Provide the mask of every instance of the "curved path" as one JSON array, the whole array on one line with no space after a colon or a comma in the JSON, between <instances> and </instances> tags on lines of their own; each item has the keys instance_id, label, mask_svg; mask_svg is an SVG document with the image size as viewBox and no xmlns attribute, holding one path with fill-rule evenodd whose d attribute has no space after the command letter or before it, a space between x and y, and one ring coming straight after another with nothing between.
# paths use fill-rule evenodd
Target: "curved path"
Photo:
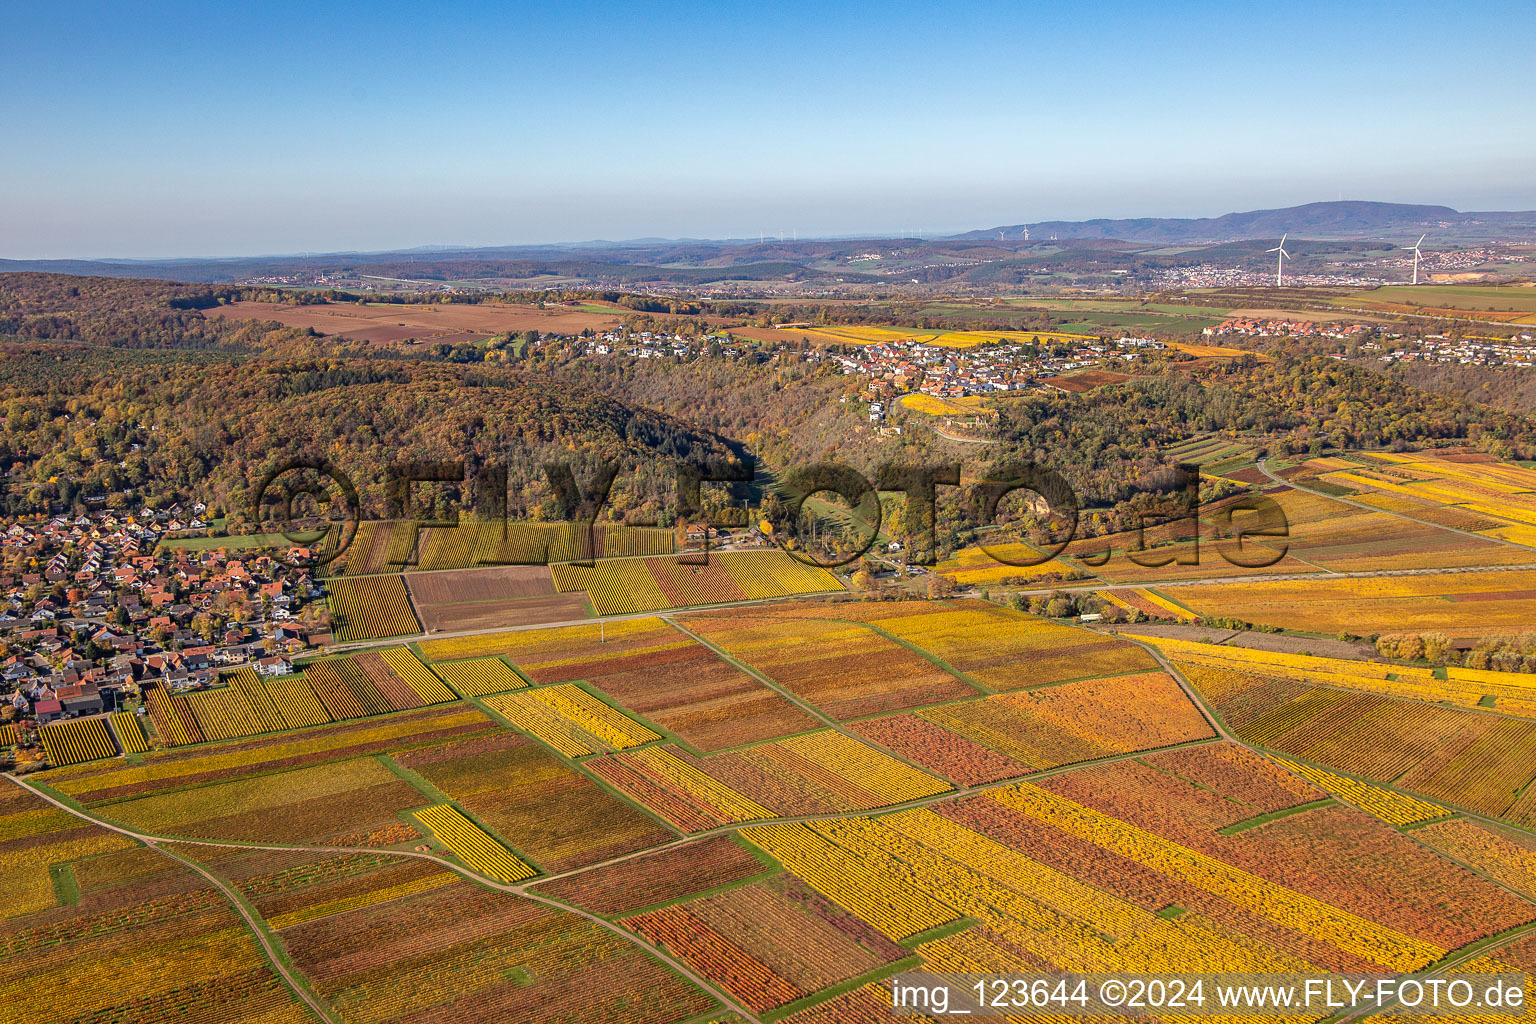
<instances>
[{"instance_id":1,"label":"curved path","mask_svg":"<svg viewBox=\"0 0 1536 1024\"><path fill-rule=\"evenodd\" d=\"M752 1024L763 1024L749 1009L658 947L606 920L582 909L527 891L524 886L500 883L436 855L420 852L360 847L241 843L169 837L138 832L96 817L71 806L7 773L10 781L60 809L100 827L133 839L196 871L211 882L232 904L258 939L271 965L295 993L329 1024L340 1024L329 1008L318 1002L284 965L262 928L234 889L200 865L159 845L165 843L251 850L327 853L355 852L417 858L431 861L474 882L533 901L560 911L575 914L643 949Z\"/></svg>"}]
</instances>

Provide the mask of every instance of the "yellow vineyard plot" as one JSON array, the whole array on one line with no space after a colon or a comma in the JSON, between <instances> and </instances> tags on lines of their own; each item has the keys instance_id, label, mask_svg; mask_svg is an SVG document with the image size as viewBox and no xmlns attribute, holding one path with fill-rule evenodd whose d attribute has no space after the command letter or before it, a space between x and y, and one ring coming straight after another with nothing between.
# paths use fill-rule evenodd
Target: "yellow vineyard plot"
<instances>
[{"instance_id":1,"label":"yellow vineyard plot","mask_svg":"<svg viewBox=\"0 0 1536 1024\"><path fill-rule=\"evenodd\" d=\"M519 859L473 822L451 806L444 804L413 812L413 816L430 830L466 865L503 883L511 883L532 877L537 873L533 868Z\"/></svg>"},{"instance_id":2,"label":"yellow vineyard plot","mask_svg":"<svg viewBox=\"0 0 1536 1024\"><path fill-rule=\"evenodd\" d=\"M919 809L874 820L850 818L819 821L808 826L865 864L895 877L983 924L986 930L1017 949L1026 949L1059 967L1076 971L1144 970L1149 971L1187 970L1193 962L1213 970L1296 970L1302 962L1271 948L1235 941L1230 932L1209 926L1194 914L1173 922L1079 881L928 810ZM991 960L978 946L971 949L994 968L1008 964L1008 959Z\"/></svg>"},{"instance_id":3,"label":"yellow vineyard plot","mask_svg":"<svg viewBox=\"0 0 1536 1024\"><path fill-rule=\"evenodd\" d=\"M1182 620L1194 620L1200 617L1188 609L1160 595L1148 588L1136 588L1133 592L1144 600Z\"/></svg>"},{"instance_id":4,"label":"yellow vineyard plot","mask_svg":"<svg viewBox=\"0 0 1536 1024\"><path fill-rule=\"evenodd\" d=\"M959 913L919 889L832 843L803 824L778 824L752 827L742 830L742 835L825 896L861 918L890 939L900 941L957 919Z\"/></svg>"},{"instance_id":5,"label":"yellow vineyard plot","mask_svg":"<svg viewBox=\"0 0 1536 1024\"><path fill-rule=\"evenodd\" d=\"M1445 816L1450 812L1429 802L1276 756L1275 761L1333 795L1390 824L1397 825L1411 824Z\"/></svg>"},{"instance_id":6,"label":"yellow vineyard plot","mask_svg":"<svg viewBox=\"0 0 1536 1024\"><path fill-rule=\"evenodd\" d=\"M1285 926L1317 937L1342 949L1400 972L1412 971L1443 957L1445 949L1367 920L1121 821L1023 782L988 794L1002 805L1084 839L1110 851L1216 895Z\"/></svg>"},{"instance_id":7,"label":"yellow vineyard plot","mask_svg":"<svg viewBox=\"0 0 1536 1024\"><path fill-rule=\"evenodd\" d=\"M42 726L37 733L49 763L55 767L116 756L117 749L102 718L63 721Z\"/></svg>"},{"instance_id":8,"label":"yellow vineyard plot","mask_svg":"<svg viewBox=\"0 0 1536 1024\"><path fill-rule=\"evenodd\" d=\"M289 728L296 728L324 724L333 720L301 675L273 678L264 685Z\"/></svg>"},{"instance_id":9,"label":"yellow vineyard plot","mask_svg":"<svg viewBox=\"0 0 1536 1024\"><path fill-rule=\"evenodd\" d=\"M593 697L573 684L566 684L504 694L486 699L485 703L522 729L567 756L578 757L607 750L622 750L661 738L658 734Z\"/></svg>"},{"instance_id":10,"label":"yellow vineyard plot","mask_svg":"<svg viewBox=\"0 0 1536 1024\"><path fill-rule=\"evenodd\" d=\"M1536 675L1456 668L1446 669L1448 679L1437 679L1431 669L1206 644L1153 636L1137 636L1180 663L1234 672L1248 676L1262 676L1371 692L1389 696L1475 707L1488 695L1497 698L1501 710L1536 718L1536 707L1521 707L1536 702Z\"/></svg>"},{"instance_id":11,"label":"yellow vineyard plot","mask_svg":"<svg viewBox=\"0 0 1536 1024\"><path fill-rule=\"evenodd\" d=\"M985 398L981 396L966 396L955 398L945 398L919 393L914 393L902 397L899 402L903 407L929 415L938 416L970 415L985 411Z\"/></svg>"},{"instance_id":12,"label":"yellow vineyard plot","mask_svg":"<svg viewBox=\"0 0 1536 1024\"><path fill-rule=\"evenodd\" d=\"M136 714L129 712L116 712L111 717L111 727L125 753L146 753L150 749Z\"/></svg>"},{"instance_id":13,"label":"yellow vineyard plot","mask_svg":"<svg viewBox=\"0 0 1536 1024\"><path fill-rule=\"evenodd\" d=\"M663 749L653 747L637 751L630 756L634 761L665 781L673 788L699 801L730 821L746 821L776 817L774 813Z\"/></svg>"},{"instance_id":14,"label":"yellow vineyard plot","mask_svg":"<svg viewBox=\"0 0 1536 1024\"><path fill-rule=\"evenodd\" d=\"M436 664L435 669L451 687L466 697L483 696L523 688L527 683L504 662L497 658L480 658Z\"/></svg>"},{"instance_id":15,"label":"yellow vineyard plot","mask_svg":"<svg viewBox=\"0 0 1536 1024\"><path fill-rule=\"evenodd\" d=\"M1320 633L1408 632L1441 631L1454 638L1515 635L1528 629L1536 608L1536 572L1519 569L1497 569L1473 573L1364 578L1313 577L1305 580L1238 581L1200 586L1161 585L1169 596L1195 610L1288 628ZM1518 548L1501 549L1517 560L1525 557Z\"/></svg>"},{"instance_id":16,"label":"yellow vineyard plot","mask_svg":"<svg viewBox=\"0 0 1536 1024\"><path fill-rule=\"evenodd\" d=\"M382 656L392 669L425 701L430 704L449 702L458 698L426 665L424 665L409 649L401 647L382 651Z\"/></svg>"},{"instance_id":17,"label":"yellow vineyard plot","mask_svg":"<svg viewBox=\"0 0 1536 1024\"><path fill-rule=\"evenodd\" d=\"M775 745L855 784L878 798L882 804L895 804L947 791L951 788L949 784L841 733L827 730L780 741Z\"/></svg>"},{"instance_id":18,"label":"yellow vineyard plot","mask_svg":"<svg viewBox=\"0 0 1536 1024\"><path fill-rule=\"evenodd\" d=\"M532 691L528 694L562 717L575 723L583 730L615 750L628 748L660 738L659 734L604 703L573 684L561 684Z\"/></svg>"}]
</instances>

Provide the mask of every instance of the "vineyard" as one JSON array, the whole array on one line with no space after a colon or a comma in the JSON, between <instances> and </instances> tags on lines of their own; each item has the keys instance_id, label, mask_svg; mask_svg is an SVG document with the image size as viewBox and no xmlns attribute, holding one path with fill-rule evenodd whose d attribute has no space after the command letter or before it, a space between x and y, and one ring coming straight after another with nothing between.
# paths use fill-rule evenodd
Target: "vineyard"
<instances>
[{"instance_id":1,"label":"vineyard","mask_svg":"<svg viewBox=\"0 0 1536 1024\"><path fill-rule=\"evenodd\" d=\"M576 757L608 750L621 750L659 739L658 734L604 704L573 684L559 684L487 698L484 703L519 728L569 757Z\"/></svg>"},{"instance_id":2,"label":"vineyard","mask_svg":"<svg viewBox=\"0 0 1536 1024\"><path fill-rule=\"evenodd\" d=\"M526 681L519 676L503 661L497 658L480 658L436 664L433 669L457 693L465 697L485 696L520 688L526 685Z\"/></svg>"},{"instance_id":3,"label":"vineyard","mask_svg":"<svg viewBox=\"0 0 1536 1024\"><path fill-rule=\"evenodd\" d=\"M334 570L338 575L357 576L413 570L430 571L501 565L539 566L598 558L632 557L671 554L674 550L674 534L672 530L597 523L589 531L581 525L565 523L489 522L462 521L457 527L419 527L411 521L369 521L360 524L355 539Z\"/></svg>"},{"instance_id":4,"label":"vineyard","mask_svg":"<svg viewBox=\"0 0 1536 1024\"><path fill-rule=\"evenodd\" d=\"M1291 629L1328 634L1346 631L1358 634L1439 631L1453 638L1519 635L1536 616L1536 572L1528 570L1495 570L1477 573L1345 579L1334 578L1240 582L1194 587L1163 586L1171 598L1199 613L1224 616ZM1520 560L1535 561L1528 552Z\"/></svg>"},{"instance_id":5,"label":"vineyard","mask_svg":"<svg viewBox=\"0 0 1536 1024\"><path fill-rule=\"evenodd\" d=\"M466 865L503 883L509 883L532 877L536 872L507 850L451 805L437 805L413 813L413 817L428 829Z\"/></svg>"},{"instance_id":6,"label":"vineyard","mask_svg":"<svg viewBox=\"0 0 1536 1024\"><path fill-rule=\"evenodd\" d=\"M416 773L538 867L553 872L619 857L677 837L631 806L607 793L585 776L548 753L537 744L503 728L494 733L397 752L391 756L397 764Z\"/></svg>"},{"instance_id":7,"label":"vineyard","mask_svg":"<svg viewBox=\"0 0 1536 1024\"><path fill-rule=\"evenodd\" d=\"M88 1019L297 1022L307 1017L225 895L166 855L189 858L232 887L279 940L287 963L341 1024L447 1019L616 1024L712 1024L742 1019L659 957L669 957L759 1020L799 1024L884 1020L895 971L1409 974L1491 939L1487 963L1536 967L1536 946L1497 945L1536 920L1536 751L1536 676L1374 663L1147 636L1238 741L1223 741L1177 679L1136 643L972 600L803 602L479 634L397 646L315 658L290 677L230 671L216 688L177 694L151 683L143 691L156 741L134 713L43 726L47 789L105 822L159 838L154 848L92 825L11 782L0 783L0 975L18 993L8 1011L46 1020L77 978ZM659 592L701 585L648 575Z\"/></svg>"},{"instance_id":8,"label":"vineyard","mask_svg":"<svg viewBox=\"0 0 1536 1024\"><path fill-rule=\"evenodd\" d=\"M916 653L863 624L812 619L803 615L785 616L745 614L735 611L691 616L681 621L693 632L835 718L844 719L977 695L977 690Z\"/></svg>"},{"instance_id":9,"label":"vineyard","mask_svg":"<svg viewBox=\"0 0 1536 1024\"><path fill-rule=\"evenodd\" d=\"M918 717L1037 770L1138 750L1149 750L1211 737L1212 729L1170 676L1160 672L1079 681L1019 694L1006 694L918 711Z\"/></svg>"},{"instance_id":10,"label":"vineyard","mask_svg":"<svg viewBox=\"0 0 1536 1024\"><path fill-rule=\"evenodd\" d=\"M558 1021L569 1024L675 1024L709 1011L716 1003L641 949L576 916L459 879L284 927L278 932L296 967L345 1024L369 1024L383 1020ZM551 1017L550 1007L559 1007L565 1016ZM382 888L390 879L381 877L372 886Z\"/></svg>"},{"instance_id":11,"label":"vineyard","mask_svg":"<svg viewBox=\"0 0 1536 1024\"><path fill-rule=\"evenodd\" d=\"M90 718L64 721L42 726L37 732L50 764L57 766L69 765L117 755L118 750L103 718Z\"/></svg>"},{"instance_id":12,"label":"vineyard","mask_svg":"<svg viewBox=\"0 0 1536 1024\"><path fill-rule=\"evenodd\" d=\"M691 894L747 880L763 873L765 867L742 846L728 837L709 837L658 853L632 859L541 885L538 891L608 917L670 902Z\"/></svg>"},{"instance_id":13,"label":"vineyard","mask_svg":"<svg viewBox=\"0 0 1536 1024\"><path fill-rule=\"evenodd\" d=\"M1319 481L1354 499L1413 518L1530 546L1536 535L1531 528L1536 525L1536 470L1481 455L1452 458L1428 452L1415 454L1367 453L1334 460L1309 460L1292 479L1312 487Z\"/></svg>"},{"instance_id":14,"label":"vineyard","mask_svg":"<svg viewBox=\"0 0 1536 1024\"><path fill-rule=\"evenodd\" d=\"M879 628L902 641L925 650L976 682L996 690L1013 690L1092 675L1102 675L1152 669L1157 666L1150 656L1132 643L1007 610L979 601L965 600L918 614L880 619Z\"/></svg>"},{"instance_id":15,"label":"vineyard","mask_svg":"<svg viewBox=\"0 0 1536 1024\"><path fill-rule=\"evenodd\" d=\"M555 587L562 592L585 591L598 614L606 615L840 591L844 587L826 570L802 564L781 551L711 552L706 565L690 565L679 560L688 556L602 561L589 568L563 562L552 567Z\"/></svg>"},{"instance_id":16,"label":"vineyard","mask_svg":"<svg viewBox=\"0 0 1536 1024\"><path fill-rule=\"evenodd\" d=\"M642 715L704 752L814 730L816 721L781 696L659 619L643 618L590 626L586 625L424 642L423 649L433 660L494 653L510 658L528 677L541 684L586 680L632 714ZM440 671L451 672L455 662L436 662Z\"/></svg>"},{"instance_id":17,"label":"vineyard","mask_svg":"<svg viewBox=\"0 0 1536 1024\"><path fill-rule=\"evenodd\" d=\"M150 748L137 716L128 712L118 712L110 715L111 729L125 754L147 753Z\"/></svg>"},{"instance_id":18,"label":"vineyard","mask_svg":"<svg viewBox=\"0 0 1536 1024\"><path fill-rule=\"evenodd\" d=\"M0 911L0 988L6 993L5 1016L14 1020L234 1021L260 1020L269 1024L302 1024L310 1019L270 968L257 941L225 899L202 878L164 855L50 806L8 781L0 792L0 875L8 893ZM62 905L50 880L51 869L71 879L74 891Z\"/></svg>"},{"instance_id":19,"label":"vineyard","mask_svg":"<svg viewBox=\"0 0 1536 1024\"><path fill-rule=\"evenodd\" d=\"M866 926L861 934L823 904L805 899L790 885L762 882L624 919L627 926L667 949L757 1012L772 1009L906 957L907 951Z\"/></svg>"},{"instance_id":20,"label":"vineyard","mask_svg":"<svg viewBox=\"0 0 1536 1024\"><path fill-rule=\"evenodd\" d=\"M612 755L587 762L589 769L682 831L698 831L724 824L768 818L876 808L946 792L949 784L841 733L824 731L701 758L665 746Z\"/></svg>"},{"instance_id":21,"label":"vineyard","mask_svg":"<svg viewBox=\"0 0 1536 1024\"><path fill-rule=\"evenodd\" d=\"M403 578L397 575L371 576L356 579L335 579L327 583L331 607L333 631L338 640L343 642L399 636L420 633L421 627L413 611Z\"/></svg>"},{"instance_id":22,"label":"vineyard","mask_svg":"<svg viewBox=\"0 0 1536 1024\"><path fill-rule=\"evenodd\" d=\"M1521 824L1536 820L1536 797L1529 784L1536 779L1536 722L1532 716L1527 674L1448 669L1443 680L1431 670L1149 638L1163 649L1235 732L1245 741L1415 794ZM1425 802L1414 800L1428 818L1443 813ZM1373 814L1372 807L1340 794Z\"/></svg>"},{"instance_id":23,"label":"vineyard","mask_svg":"<svg viewBox=\"0 0 1536 1024\"><path fill-rule=\"evenodd\" d=\"M406 648L393 649L317 660L305 667L302 676L263 678L247 667L223 676L224 687L174 696L157 686L145 689L150 715L162 740L170 747L238 738L413 709L458 699L439 678Z\"/></svg>"},{"instance_id":24,"label":"vineyard","mask_svg":"<svg viewBox=\"0 0 1536 1024\"><path fill-rule=\"evenodd\" d=\"M955 552L953 556L934 565L931 571L951 577L958 584L965 586L1020 582L1042 585L1054 577L1066 578L1076 575L1074 568L1060 559L1052 559L1036 564L1013 564L1039 561L1042 552L1021 542L1013 541L993 541L984 546L967 547Z\"/></svg>"}]
</instances>

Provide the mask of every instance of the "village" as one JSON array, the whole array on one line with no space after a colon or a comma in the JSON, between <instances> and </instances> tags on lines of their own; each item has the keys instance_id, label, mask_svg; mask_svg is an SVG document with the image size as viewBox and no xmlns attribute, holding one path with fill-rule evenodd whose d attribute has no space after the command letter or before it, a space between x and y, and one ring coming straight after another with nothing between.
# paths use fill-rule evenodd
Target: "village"
<instances>
[{"instance_id":1,"label":"village","mask_svg":"<svg viewBox=\"0 0 1536 1024\"><path fill-rule=\"evenodd\" d=\"M913 341L896 341L871 345L853 355L833 356L832 360L846 372L864 378L870 393L894 398L906 393L920 393L943 399L1021 391L1040 386L1043 379L1112 361L1129 362L1141 354L1165 350L1165 344L1151 339L1126 337L1112 340L1086 339L1063 340L1046 336L1038 343L1001 343L964 351Z\"/></svg>"},{"instance_id":2,"label":"village","mask_svg":"<svg viewBox=\"0 0 1536 1024\"><path fill-rule=\"evenodd\" d=\"M265 676L292 673L292 657L331 641L327 616L319 601L322 591L307 569L296 569L263 554L242 550L236 537L226 546L207 548L163 537L210 528L199 502L187 508L25 516L1 524L4 569L0 569L0 750L13 745L18 764L32 755L34 729L58 720L141 708L141 687L152 682L173 693L209 687L222 669L246 666Z\"/></svg>"},{"instance_id":3,"label":"village","mask_svg":"<svg viewBox=\"0 0 1536 1024\"><path fill-rule=\"evenodd\" d=\"M1536 343L1531 332L1525 331L1509 339L1471 336L1453 337L1445 335L1428 335L1409 344L1391 347L1381 342L1368 341L1360 345L1361 353L1374 353L1381 362L1390 364L1400 362L1450 363L1483 366L1500 365L1520 367L1536 366Z\"/></svg>"},{"instance_id":4,"label":"village","mask_svg":"<svg viewBox=\"0 0 1536 1024\"><path fill-rule=\"evenodd\" d=\"M1371 329L1363 323L1321 322L1296 319L1264 319L1249 317L1232 317L1215 326L1203 329L1202 334L1206 337L1236 335L1259 337L1322 338L1348 339L1365 333Z\"/></svg>"}]
</instances>

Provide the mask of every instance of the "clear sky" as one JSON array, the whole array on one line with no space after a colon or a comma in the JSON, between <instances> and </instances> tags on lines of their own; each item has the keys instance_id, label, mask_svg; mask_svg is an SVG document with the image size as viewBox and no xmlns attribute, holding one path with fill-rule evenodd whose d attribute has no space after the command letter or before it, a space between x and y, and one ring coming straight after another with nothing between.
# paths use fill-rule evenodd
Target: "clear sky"
<instances>
[{"instance_id":1,"label":"clear sky","mask_svg":"<svg viewBox=\"0 0 1536 1024\"><path fill-rule=\"evenodd\" d=\"M0 47L0 257L205 256L644 237L933 233L1057 218L1205 215L1337 198L1436 203L1464 209L1536 209L1536 125L1530 83L1536 4L1235 2L1073 3L508 3L80 4L8 4Z\"/></svg>"}]
</instances>

